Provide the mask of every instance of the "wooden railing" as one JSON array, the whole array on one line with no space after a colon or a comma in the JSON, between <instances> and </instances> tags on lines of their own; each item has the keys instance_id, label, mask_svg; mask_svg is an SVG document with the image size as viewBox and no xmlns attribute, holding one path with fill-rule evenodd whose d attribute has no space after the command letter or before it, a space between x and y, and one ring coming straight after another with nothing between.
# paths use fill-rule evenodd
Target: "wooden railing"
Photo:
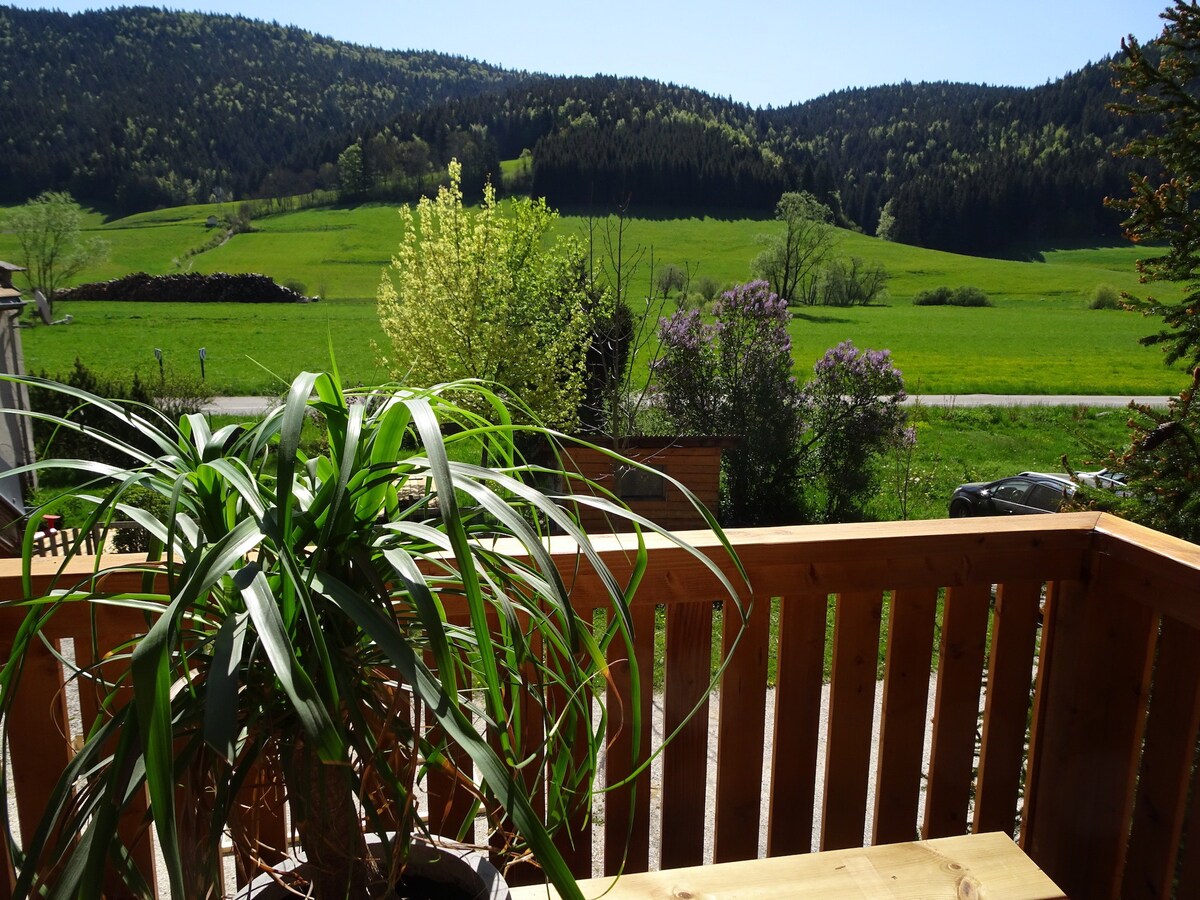
<instances>
[{"instance_id":1,"label":"wooden railing","mask_svg":"<svg viewBox=\"0 0 1200 900\"><path fill-rule=\"evenodd\" d=\"M715 747L706 716L712 641L731 642L735 617L713 608L721 594L711 574L679 550L657 543L634 609L640 658L652 656L657 607L666 608L662 726L670 734L698 703L702 710L662 753L661 773L604 795L596 809L605 852L593 860L592 832L581 830L569 856L578 874L663 868L984 831L1006 831L1071 897L1200 897L1200 827L1189 841L1188 821L1200 821L1200 792L1192 784L1200 711L1200 548L1108 516L1080 513L999 520L967 520L736 530L729 533L753 585L755 609L716 694ZM22 699L8 726L21 828L31 827L70 751L62 674L49 651L22 677ZM613 703L607 783L621 782L632 754L618 704ZM58 618L52 640L76 636L76 654L87 648L87 621ZM0 598L21 597L18 562L1 561ZM641 666L644 720L656 715L651 665ZM585 576L572 594L582 612L600 597ZM0 610L0 643L13 633L18 613ZM613 567L622 566L621 538L602 542ZM104 627L114 639L139 625L115 620ZM628 669L613 672L615 689L628 698ZM59 560L35 560L39 578L49 577ZM440 785L432 783L430 810L443 809ZM705 787L713 754L717 773L711 795ZM711 536L689 535L719 557ZM778 663L775 689L768 691L770 659Z\"/></svg>"}]
</instances>

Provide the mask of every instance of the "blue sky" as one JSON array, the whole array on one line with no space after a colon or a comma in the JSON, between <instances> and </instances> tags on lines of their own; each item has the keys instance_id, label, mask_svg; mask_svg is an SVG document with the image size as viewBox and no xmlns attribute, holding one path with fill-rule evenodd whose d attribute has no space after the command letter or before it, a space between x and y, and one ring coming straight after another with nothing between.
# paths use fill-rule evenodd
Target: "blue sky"
<instances>
[{"instance_id":1,"label":"blue sky","mask_svg":"<svg viewBox=\"0 0 1200 900\"><path fill-rule=\"evenodd\" d=\"M168 8L231 13L293 25L343 40L390 49L428 49L466 56L509 68L563 74L611 74L644 76L694 87L756 106L786 105L840 89L912 81L943 80L1023 86L1039 85L1118 51L1122 36L1132 33L1141 41L1158 35L1167 0L729 0L610 0L583 4L565 0L527 0L517 3L471 0L396 0L380 3L363 0L202 0L198 4L168 2ZM0 1L26 8L50 7L72 12L111 3Z\"/></svg>"}]
</instances>

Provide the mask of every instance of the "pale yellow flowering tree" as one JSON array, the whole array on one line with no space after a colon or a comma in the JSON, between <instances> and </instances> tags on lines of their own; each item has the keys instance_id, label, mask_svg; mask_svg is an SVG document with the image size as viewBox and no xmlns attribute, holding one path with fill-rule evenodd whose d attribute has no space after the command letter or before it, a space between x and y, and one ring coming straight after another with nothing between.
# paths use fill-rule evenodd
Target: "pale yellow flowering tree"
<instances>
[{"instance_id":1,"label":"pale yellow flowering tree","mask_svg":"<svg viewBox=\"0 0 1200 900\"><path fill-rule=\"evenodd\" d=\"M466 377L494 382L521 398L547 424L564 430L574 427L584 387L584 361L596 311L585 290L584 250L578 240L561 238L550 242L548 233L557 216L543 201L518 200L498 205L492 185L485 185L483 203L478 210L463 209L460 164L451 161L448 186L440 189L435 199L423 198L414 208L401 208L403 232L399 247L383 277L377 296L380 321L388 342L386 363L394 376L410 383L434 384Z\"/></svg>"}]
</instances>

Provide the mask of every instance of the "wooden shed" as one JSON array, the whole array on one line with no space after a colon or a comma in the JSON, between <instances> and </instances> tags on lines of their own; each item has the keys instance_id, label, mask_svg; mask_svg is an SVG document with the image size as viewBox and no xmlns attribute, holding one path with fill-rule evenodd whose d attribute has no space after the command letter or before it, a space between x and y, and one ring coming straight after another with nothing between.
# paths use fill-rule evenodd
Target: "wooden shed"
<instances>
[{"instance_id":1,"label":"wooden shed","mask_svg":"<svg viewBox=\"0 0 1200 900\"><path fill-rule=\"evenodd\" d=\"M599 447L620 454L653 470L649 471L619 463L602 450L573 446L567 448L564 464L569 471L576 471L614 494L638 513L667 528L675 530L706 527L703 518L679 487L657 472L683 483L706 507L715 513L718 504L722 452L736 443L736 439L727 437L640 437L627 439L619 444L607 439L588 439ZM592 530L604 527L603 513L585 507L580 510L581 524Z\"/></svg>"}]
</instances>

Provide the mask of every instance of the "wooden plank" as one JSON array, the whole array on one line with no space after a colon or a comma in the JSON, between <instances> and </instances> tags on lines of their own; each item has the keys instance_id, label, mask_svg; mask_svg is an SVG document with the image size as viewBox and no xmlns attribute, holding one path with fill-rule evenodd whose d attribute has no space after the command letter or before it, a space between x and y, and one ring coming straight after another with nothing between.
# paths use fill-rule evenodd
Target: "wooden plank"
<instances>
[{"instance_id":1,"label":"wooden plank","mask_svg":"<svg viewBox=\"0 0 1200 900\"><path fill-rule=\"evenodd\" d=\"M730 660L721 680L717 756L714 862L757 858L763 775L767 665L769 641L770 599L759 597L750 610L744 633L740 616L728 601L723 610L723 652ZM734 641L740 633L742 637L734 650Z\"/></svg>"},{"instance_id":2,"label":"wooden plank","mask_svg":"<svg viewBox=\"0 0 1200 900\"><path fill-rule=\"evenodd\" d=\"M936 588L895 592L890 603L876 785L872 843L879 844L910 840L917 836L917 820L922 773L937 596Z\"/></svg>"},{"instance_id":3,"label":"wooden plank","mask_svg":"<svg viewBox=\"0 0 1200 900\"><path fill-rule=\"evenodd\" d=\"M1200 823L1200 789L1196 782L1196 773L1199 766L1194 766L1190 793L1190 800L1187 820L1190 825L1180 856L1175 896L1182 898L1200 897L1200 828L1194 823Z\"/></svg>"},{"instance_id":4,"label":"wooden plank","mask_svg":"<svg viewBox=\"0 0 1200 900\"><path fill-rule=\"evenodd\" d=\"M1156 637L1156 619L1148 608L1113 590L1106 557L1097 555L1089 582L1065 582L1051 598L1043 631L1051 631L1052 653L1042 652L1026 798L1027 809L1021 843L1028 854L1073 897L1112 897L1118 888L1125 856L1137 769L1136 756L1142 740L1145 708Z\"/></svg>"},{"instance_id":5,"label":"wooden plank","mask_svg":"<svg viewBox=\"0 0 1200 900\"><path fill-rule=\"evenodd\" d=\"M614 882L610 879L591 879L578 885L584 896L618 900L644 900L648 898L705 898L709 900L778 900L782 898L810 898L824 900L874 898L896 900L967 900L971 898L1003 898L1007 900L1062 900L1066 895L1004 834L975 834L937 840L883 845L630 875ZM545 900L559 896L554 890L540 886L513 890L511 900Z\"/></svg>"},{"instance_id":6,"label":"wooden plank","mask_svg":"<svg viewBox=\"0 0 1200 900\"><path fill-rule=\"evenodd\" d=\"M669 868L700 864L703 860L705 831L708 718L708 691L712 641L712 602L695 602L670 606L667 611L664 704L664 732L671 742L663 755L661 868Z\"/></svg>"},{"instance_id":7,"label":"wooden plank","mask_svg":"<svg viewBox=\"0 0 1200 900\"><path fill-rule=\"evenodd\" d=\"M632 607L634 652L638 663L639 706L641 726L636 745L632 727L632 669L628 662L615 661L610 665L611 681L608 702L608 732L609 746L606 756L606 784L614 785L626 780L636 766L649 759L651 749L655 623L656 607L644 604ZM608 790L605 795L605 874L614 875L623 871L636 872L649 870L649 844L651 784L649 766L631 784Z\"/></svg>"},{"instance_id":8,"label":"wooden plank","mask_svg":"<svg viewBox=\"0 0 1200 900\"><path fill-rule=\"evenodd\" d=\"M827 616L829 598L823 594L785 596L780 602L779 614L772 770L767 842L767 856L778 856L809 852L812 848L818 742L822 695Z\"/></svg>"},{"instance_id":9,"label":"wooden plank","mask_svg":"<svg viewBox=\"0 0 1200 900\"><path fill-rule=\"evenodd\" d=\"M975 743L991 590L986 584L948 589L944 601L938 673L925 810L922 833L926 839L965 833L974 759Z\"/></svg>"},{"instance_id":10,"label":"wooden plank","mask_svg":"<svg viewBox=\"0 0 1200 900\"><path fill-rule=\"evenodd\" d=\"M1158 657L1143 749L1122 896L1126 898L1165 898L1173 895L1175 871L1186 813L1188 789L1200 720L1200 631L1173 619L1164 619L1161 626Z\"/></svg>"},{"instance_id":11,"label":"wooden plank","mask_svg":"<svg viewBox=\"0 0 1200 900\"><path fill-rule=\"evenodd\" d=\"M973 831L978 832L1001 831L1010 835L1014 834L1030 708L1039 611L1042 591L1042 583L1021 581L999 586L993 623Z\"/></svg>"},{"instance_id":12,"label":"wooden plank","mask_svg":"<svg viewBox=\"0 0 1200 900\"><path fill-rule=\"evenodd\" d=\"M882 598L880 594L839 594L836 604L823 806L821 850L862 846L864 835L881 619Z\"/></svg>"}]
</instances>

